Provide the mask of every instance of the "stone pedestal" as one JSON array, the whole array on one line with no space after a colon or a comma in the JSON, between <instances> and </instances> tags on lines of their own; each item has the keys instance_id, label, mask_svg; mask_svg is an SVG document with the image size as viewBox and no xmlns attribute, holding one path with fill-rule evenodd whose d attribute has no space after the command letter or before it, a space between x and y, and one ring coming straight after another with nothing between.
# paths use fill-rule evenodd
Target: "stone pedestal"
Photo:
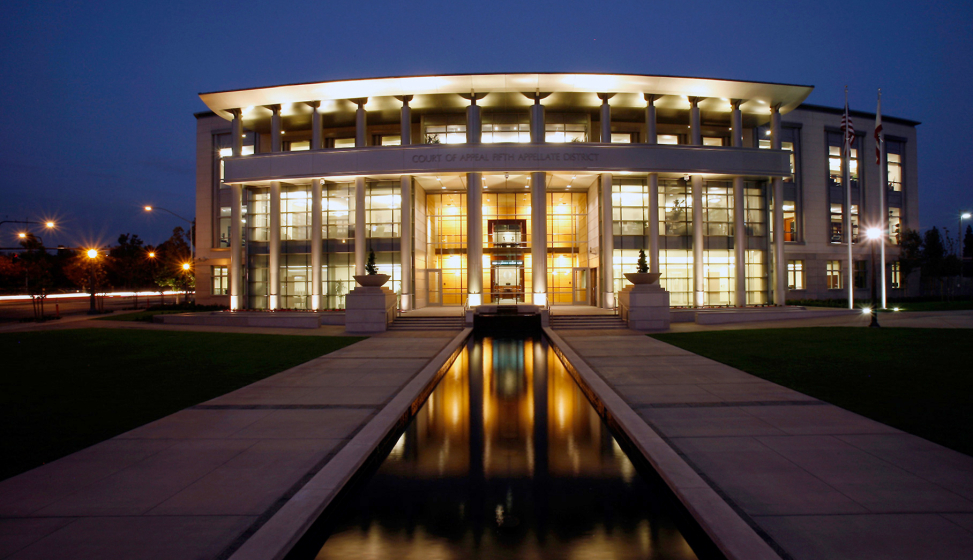
<instances>
[{"instance_id":1,"label":"stone pedestal","mask_svg":"<svg viewBox=\"0 0 973 560\"><path fill-rule=\"evenodd\" d=\"M368 287L358 286L346 295L346 305L345 324L347 333L362 334L385 332L389 323L395 319L396 313L396 294L387 288L381 287Z\"/></svg>"},{"instance_id":2,"label":"stone pedestal","mask_svg":"<svg viewBox=\"0 0 973 560\"><path fill-rule=\"evenodd\" d=\"M630 329L640 331L664 331L670 328L670 300L669 293L656 282L652 284L630 285L624 288L619 294L619 303L621 318L626 321Z\"/></svg>"}]
</instances>

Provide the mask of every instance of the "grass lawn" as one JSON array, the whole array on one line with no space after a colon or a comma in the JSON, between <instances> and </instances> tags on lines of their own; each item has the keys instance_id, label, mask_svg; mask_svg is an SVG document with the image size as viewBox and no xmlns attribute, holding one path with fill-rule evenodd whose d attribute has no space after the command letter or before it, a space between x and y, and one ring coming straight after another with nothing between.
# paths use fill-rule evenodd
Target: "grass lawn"
<instances>
[{"instance_id":1,"label":"grass lawn","mask_svg":"<svg viewBox=\"0 0 973 560\"><path fill-rule=\"evenodd\" d=\"M67 330L0 334L0 355L4 356L0 381L0 457L0 479L4 479L109 438L169 414L236 389L362 339L358 337L327 337L168 331L142 331L107 329Z\"/></svg>"},{"instance_id":2,"label":"grass lawn","mask_svg":"<svg viewBox=\"0 0 973 560\"><path fill-rule=\"evenodd\" d=\"M651 335L657 339L738 368L747 372L973 456L973 369L971 365L971 346L973 333L970 329L856 328L821 328L718 331Z\"/></svg>"},{"instance_id":3,"label":"grass lawn","mask_svg":"<svg viewBox=\"0 0 973 560\"><path fill-rule=\"evenodd\" d=\"M109 314L105 316L97 318L94 320L109 321L125 321L152 322L152 317L156 315L165 314L188 313L184 310L143 310L138 311Z\"/></svg>"}]
</instances>

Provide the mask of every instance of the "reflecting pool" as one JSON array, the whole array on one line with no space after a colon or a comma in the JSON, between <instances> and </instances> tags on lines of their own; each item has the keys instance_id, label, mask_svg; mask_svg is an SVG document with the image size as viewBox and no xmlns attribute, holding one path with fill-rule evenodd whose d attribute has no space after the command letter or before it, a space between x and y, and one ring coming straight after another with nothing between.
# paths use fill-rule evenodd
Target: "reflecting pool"
<instances>
[{"instance_id":1,"label":"reflecting pool","mask_svg":"<svg viewBox=\"0 0 973 560\"><path fill-rule=\"evenodd\" d=\"M328 539L317 554L318 559L413 559L418 560L492 558L581 559L690 559L697 558L668 512L669 504L652 485L646 483L553 351L541 339L472 339L405 430L376 472L338 505Z\"/></svg>"}]
</instances>

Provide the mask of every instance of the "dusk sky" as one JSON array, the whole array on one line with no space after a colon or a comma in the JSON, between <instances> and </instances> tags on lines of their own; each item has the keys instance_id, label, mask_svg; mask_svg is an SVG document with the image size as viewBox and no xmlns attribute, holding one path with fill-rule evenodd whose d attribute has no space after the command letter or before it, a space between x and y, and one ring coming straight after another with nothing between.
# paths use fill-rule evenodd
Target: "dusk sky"
<instances>
[{"instance_id":1,"label":"dusk sky","mask_svg":"<svg viewBox=\"0 0 973 560\"><path fill-rule=\"evenodd\" d=\"M921 121L918 134L921 227L945 226L955 233L958 211L973 209L973 4L966 0L929 3L905 2L655 2L633 2L219 2L12 2L0 21L0 105L3 117L0 129L0 219L58 220L58 233L40 232L46 245L113 244L120 233L135 233L152 244L164 240L180 221L166 214L145 215L143 204L162 206L190 219L194 216L195 113L206 110L197 93L290 83L387 76L495 72L584 72L678 75L814 85L808 103L841 107L845 85L849 85L851 109L874 113L877 88L883 89L883 114ZM0 246L14 246L16 227L0 228ZM874 122L858 118L854 127L870 135Z\"/></svg>"}]
</instances>

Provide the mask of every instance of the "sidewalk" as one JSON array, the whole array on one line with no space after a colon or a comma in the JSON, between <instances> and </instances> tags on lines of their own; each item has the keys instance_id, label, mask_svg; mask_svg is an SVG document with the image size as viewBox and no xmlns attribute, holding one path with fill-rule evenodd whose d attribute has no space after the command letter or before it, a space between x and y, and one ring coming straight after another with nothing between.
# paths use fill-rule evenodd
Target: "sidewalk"
<instances>
[{"instance_id":1,"label":"sidewalk","mask_svg":"<svg viewBox=\"0 0 973 560\"><path fill-rule=\"evenodd\" d=\"M628 330L608 331L558 331L564 341L750 525L783 559L818 560L968 559L973 551L973 458L897 430L730 367Z\"/></svg>"},{"instance_id":2,"label":"sidewalk","mask_svg":"<svg viewBox=\"0 0 973 560\"><path fill-rule=\"evenodd\" d=\"M449 354L456 332L388 333L362 341L207 402L189 408L0 483L0 558L28 559L122 559L225 558L234 553L325 470L333 484L356 470L354 462L367 456L401 412ZM114 328L119 324L94 321Z\"/></svg>"}]
</instances>

